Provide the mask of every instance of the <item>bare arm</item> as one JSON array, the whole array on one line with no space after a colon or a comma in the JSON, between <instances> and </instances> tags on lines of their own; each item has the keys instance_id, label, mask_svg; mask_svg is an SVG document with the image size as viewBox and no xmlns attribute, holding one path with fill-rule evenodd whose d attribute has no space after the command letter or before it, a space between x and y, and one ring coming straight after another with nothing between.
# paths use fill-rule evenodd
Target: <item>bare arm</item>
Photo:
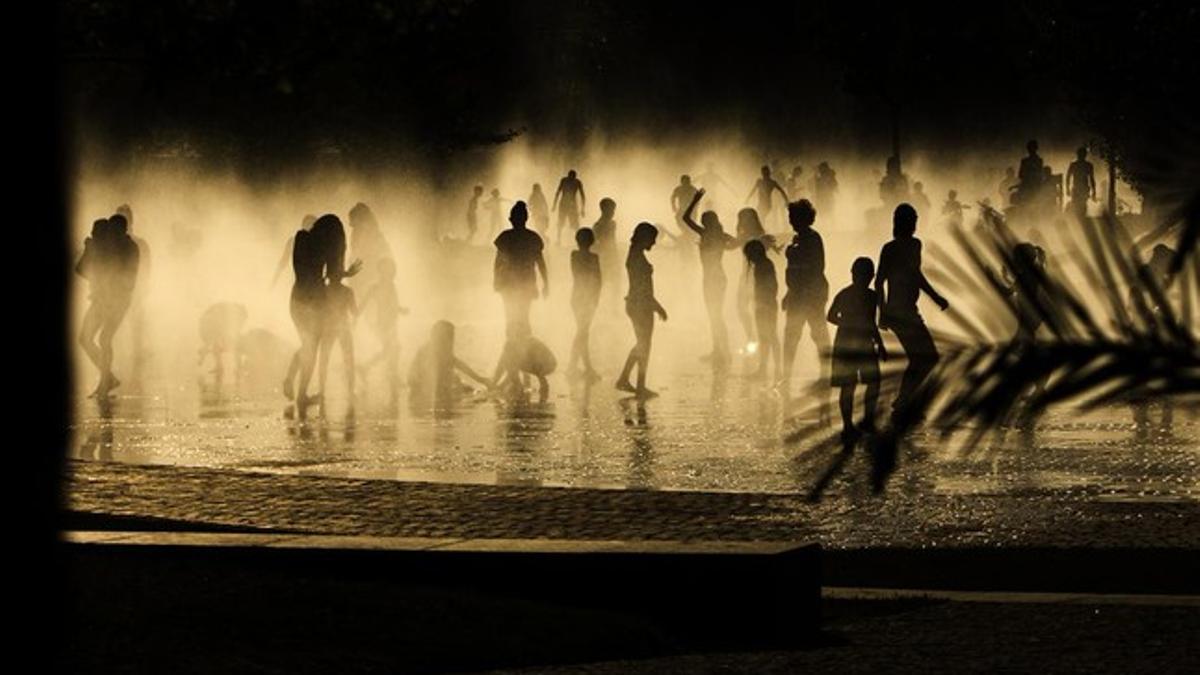
<instances>
[{"instance_id":1,"label":"bare arm","mask_svg":"<svg viewBox=\"0 0 1200 675\"><path fill-rule=\"evenodd\" d=\"M582 181L578 181L578 186L580 199L579 203L581 216L585 215L586 211L586 196L584 191L584 187Z\"/></svg>"},{"instance_id":2,"label":"bare arm","mask_svg":"<svg viewBox=\"0 0 1200 675\"><path fill-rule=\"evenodd\" d=\"M756 193L759 189L758 183L756 182L752 189L746 198L745 203L749 203L751 199Z\"/></svg>"},{"instance_id":3,"label":"bare arm","mask_svg":"<svg viewBox=\"0 0 1200 675\"><path fill-rule=\"evenodd\" d=\"M786 192L778 182L773 182L772 190L776 190L780 193L783 198L785 203L789 202L789 198Z\"/></svg>"},{"instance_id":4,"label":"bare arm","mask_svg":"<svg viewBox=\"0 0 1200 675\"><path fill-rule=\"evenodd\" d=\"M535 263L536 268L542 279L543 285L543 297L545 298L549 296L550 290L546 263L543 254L539 250Z\"/></svg>"},{"instance_id":5,"label":"bare arm","mask_svg":"<svg viewBox=\"0 0 1200 675\"><path fill-rule=\"evenodd\" d=\"M551 210L557 210L560 197L563 191L563 185L561 180L555 193Z\"/></svg>"},{"instance_id":6,"label":"bare arm","mask_svg":"<svg viewBox=\"0 0 1200 675\"><path fill-rule=\"evenodd\" d=\"M455 357L454 362L454 367L475 381L490 388L494 382L480 375L459 358Z\"/></svg>"}]
</instances>

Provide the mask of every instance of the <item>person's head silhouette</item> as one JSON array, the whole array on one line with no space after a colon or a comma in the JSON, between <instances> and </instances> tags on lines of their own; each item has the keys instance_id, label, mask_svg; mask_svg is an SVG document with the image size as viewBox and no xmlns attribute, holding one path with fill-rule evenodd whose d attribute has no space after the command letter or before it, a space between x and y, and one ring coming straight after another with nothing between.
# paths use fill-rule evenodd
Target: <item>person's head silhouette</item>
<instances>
[{"instance_id":1,"label":"person's head silhouette","mask_svg":"<svg viewBox=\"0 0 1200 675\"><path fill-rule=\"evenodd\" d=\"M948 197L949 201L956 201L957 199L957 191L952 189L948 193Z\"/></svg>"},{"instance_id":2,"label":"person's head silhouette","mask_svg":"<svg viewBox=\"0 0 1200 675\"><path fill-rule=\"evenodd\" d=\"M764 244L759 239L752 239L743 246L743 253L749 262L756 263L766 259L766 249Z\"/></svg>"},{"instance_id":3,"label":"person's head silhouette","mask_svg":"<svg viewBox=\"0 0 1200 675\"><path fill-rule=\"evenodd\" d=\"M705 230L712 230L716 232L720 232L723 231L723 227L716 212L709 210L701 214L701 224L704 226Z\"/></svg>"},{"instance_id":4,"label":"person's head silhouette","mask_svg":"<svg viewBox=\"0 0 1200 675\"><path fill-rule=\"evenodd\" d=\"M875 269L873 261L868 257L859 257L854 260L851 267L852 281L857 286L864 287L868 286L875 273Z\"/></svg>"},{"instance_id":5,"label":"person's head silhouette","mask_svg":"<svg viewBox=\"0 0 1200 675\"><path fill-rule=\"evenodd\" d=\"M789 223L795 232L799 232L812 226L815 221L816 211L810 201L806 199L802 199L788 204L788 217Z\"/></svg>"},{"instance_id":6,"label":"person's head silhouette","mask_svg":"<svg viewBox=\"0 0 1200 675\"><path fill-rule=\"evenodd\" d=\"M760 170L761 174L763 178L771 178L771 168L767 165L763 165Z\"/></svg>"},{"instance_id":7,"label":"person's head silhouette","mask_svg":"<svg viewBox=\"0 0 1200 675\"><path fill-rule=\"evenodd\" d=\"M542 190L540 183L534 183L532 187L532 192L535 194L540 194Z\"/></svg>"},{"instance_id":8,"label":"person's head silhouette","mask_svg":"<svg viewBox=\"0 0 1200 675\"><path fill-rule=\"evenodd\" d=\"M478 196L482 195L484 190L483 186L479 185L475 185L477 186L474 186L473 191L474 195Z\"/></svg>"},{"instance_id":9,"label":"person's head silhouette","mask_svg":"<svg viewBox=\"0 0 1200 675\"><path fill-rule=\"evenodd\" d=\"M108 221L109 226L111 229L114 237L124 236L128 234L128 222L125 216L118 213L110 217Z\"/></svg>"},{"instance_id":10,"label":"person's head silhouette","mask_svg":"<svg viewBox=\"0 0 1200 675\"><path fill-rule=\"evenodd\" d=\"M895 209L893 215L893 237L897 239L907 238L911 238L915 233L918 216L916 209L908 203L901 203Z\"/></svg>"},{"instance_id":11,"label":"person's head silhouette","mask_svg":"<svg viewBox=\"0 0 1200 675\"><path fill-rule=\"evenodd\" d=\"M751 207L746 207L739 210L737 217L737 230L740 236L756 236L762 233L763 229L757 210Z\"/></svg>"},{"instance_id":12,"label":"person's head silhouette","mask_svg":"<svg viewBox=\"0 0 1200 675\"><path fill-rule=\"evenodd\" d=\"M642 221L635 227L630 240L632 247L647 250L651 249L655 243L658 235L658 230L655 226L648 222Z\"/></svg>"},{"instance_id":13,"label":"person's head silhouette","mask_svg":"<svg viewBox=\"0 0 1200 675\"><path fill-rule=\"evenodd\" d=\"M498 188L493 188L495 189L492 189L490 195L494 198L499 198L500 196L500 192Z\"/></svg>"},{"instance_id":14,"label":"person's head silhouette","mask_svg":"<svg viewBox=\"0 0 1200 675\"><path fill-rule=\"evenodd\" d=\"M913 188L915 193L919 194L923 193L923 183L919 181L913 183Z\"/></svg>"},{"instance_id":15,"label":"person's head silhouette","mask_svg":"<svg viewBox=\"0 0 1200 675\"><path fill-rule=\"evenodd\" d=\"M611 219L615 213L616 203L613 199L606 197L600 200L599 205L602 217L605 219Z\"/></svg>"},{"instance_id":16,"label":"person's head silhouette","mask_svg":"<svg viewBox=\"0 0 1200 675\"><path fill-rule=\"evenodd\" d=\"M356 228L361 225L371 227L377 224L373 213L369 206L362 202L358 202L349 212L349 224L351 228Z\"/></svg>"},{"instance_id":17,"label":"person's head silhouette","mask_svg":"<svg viewBox=\"0 0 1200 675\"><path fill-rule=\"evenodd\" d=\"M1031 140L1027 142L1026 148L1030 156L1036 155L1038 150L1038 144L1036 140Z\"/></svg>"},{"instance_id":18,"label":"person's head silhouette","mask_svg":"<svg viewBox=\"0 0 1200 675\"><path fill-rule=\"evenodd\" d=\"M590 228L584 227L576 231L575 236L575 240L580 250L586 251L589 250L594 243L595 237L593 230Z\"/></svg>"},{"instance_id":19,"label":"person's head silhouette","mask_svg":"<svg viewBox=\"0 0 1200 675\"><path fill-rule=\"evenodd\" d=\"M690 176L685 174L681 176L680 181L681 185L686 186L691 186L691 180Z\"/></svg>"},{"instance_id":20,"label":"person's head silhouette","mask_svg":"<svg viewBox=\"0 0 1200 675\"><path fill-rule=\"evenodd\" d=\"M1088 151L1086 147L1081 147L1077 149L1077 158L1081 161L1085 160L1088 154Z\"/></svg>"},{"instance_id":21,"label":"person's head silhouette","mask_svg":"<svg viewBox=\"0 0 1200 675\"><path fill-rule=\"evenodd\" d=\"M125 217L127 230L132 231L133 221L133 215L131 207L127 204L122 204L116 208L115 213Z\"/></svg>"},{"instance_id":22,"label":"person's head silhouette","mask_svg":"<svg viewBox=\"0 0 1200 675\"><path fill-rule=\"evenodd\" d=\"M524 229L528 218L528 213L526 205L524 201L517 201L512 207L510 211L509 219L514 229Z\"/></svg>"},{"instance_id":23,"label":"person's head silhouette","mask_svg":"<svg viewBox=\"0 0 1200 675\"><path fill-rule=\"evenodd\" d=\"M576 171L573 169L568 171L567 177L571 179L576 179L577 175Z\"/></svg>"}]
</instances>

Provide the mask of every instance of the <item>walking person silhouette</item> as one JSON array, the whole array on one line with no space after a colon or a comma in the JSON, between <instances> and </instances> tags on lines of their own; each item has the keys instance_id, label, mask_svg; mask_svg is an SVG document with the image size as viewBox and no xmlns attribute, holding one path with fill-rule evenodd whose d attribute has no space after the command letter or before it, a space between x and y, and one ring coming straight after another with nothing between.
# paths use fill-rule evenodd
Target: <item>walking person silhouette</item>
<instances>
[{"instance_id":1,"label":"walking person silhouette","mask_svg":"<svg viewBox=\"0 0 1200 675\"><path fill-rule=\"evenodd\" d=\"M560 181L553 200L552 210L556 210L558 214L556 229L556 243L561 245L562 229L565 224L570 223L572 230L578 229L581 217L585 215L586 209L586 198L583 184L577 176L576 170L572 169Z\"/></svg>"},{"instance_id":2,"label":"walking person silhouette","mask_svg":"<svg viewBox=\"0 0 1200 675\"><path fill-rule=\"evenodd\" d=\"M788 205L788 218L795 235L785 252L787 263L785 275L787 290L782 302L782 308L786 315L783 346L783 378L782 387L785 398L790 395L791 376L799 342L807 324L817 351L820 364L821 380L825 380L828 366L829 337L825 313L829 290L828 282L825 276L825 254L822 236L812 228L817 214L810 201L802 199ZM820 409L821 420L828 419L828 402L822 399Z\"/></svg>"},{"instance_id":3,"label":"walking person silhouette","mask_svg":"<svg viewBox=\"0 0 1200 675\"><path fill-rule=\"evenodd\" d=\"M694 193L682 216L683 223L699 236L699 246L703 275L703 288L705 304L708 312L712 339L712 350L710 358L714 369L720 371L727 369L731 359L727 327L724 314L724 303L727 285L727 279L723 265L724 251L738 247L737 240L725 232L716 212L706 210L701 217L702 225L697 224L693 217L695 207L706 193L702 188Z\"/></svg>"},{"instance_id":4,"label":"walking person silhouette","mask_svg":"<svg viewBox=\"0 0 1200 675\"><path fill-rule=\"evenodd\" d=\"M655 314L663 321L667 321L667 313L655 297L653 282L653 267L646 258L646 253L655 245L659 229L647 222L641 222L636 226L632 235L626 263L629 291L626 297L626 310L634 329L636 344L630 351L616 384L618 390L629 392L641 399L654 397L658 394L645 386L652 341ZM635 366L639 369L636 388L630 383L629 378Z\"/></svg>"},{"instance_id":5,"label":"walking person silhouette","mask_svg":"<svg viewBox=\"0 0 1200 675\"><path fill-rule=\"evenodd\" d=\"M893 239L884 245L880 253L875 285L880 307L880 328L892 331L900 342L908 361L893 407L893 420L903 411L914 393L938 363L939 356L935 343L917 308L917 301L921 292L925 292L943 311L949 307L949 302L933 288L923 274L921 268L922 242L914 236L918 218L917 212L910 204L902 203L895 208L893 215Z\"/></svg>"}]
</instances>

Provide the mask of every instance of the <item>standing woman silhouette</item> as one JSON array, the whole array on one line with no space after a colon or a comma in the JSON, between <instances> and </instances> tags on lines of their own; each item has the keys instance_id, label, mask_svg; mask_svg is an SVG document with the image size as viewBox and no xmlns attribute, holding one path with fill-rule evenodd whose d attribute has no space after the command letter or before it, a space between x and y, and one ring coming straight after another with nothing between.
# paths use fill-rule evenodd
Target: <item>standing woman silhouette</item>
<instances>
[{"instance_id":1,"label":"standing woman silhouette","mask_svg":"<svg viewBox=\"0 0 1200 675\"><path fill-rule=\"evenodd\" d=\"M637 343L630 351L616 385L617 389L635 394L639 398L649 398L658 395L645 386L653 332L655 313L665 322L668 314L655 297L653 285L653 267L646 258L646 252L655 245L659 229L647 222L641 222L634 229L626 262L629 284L629 291L626 297L626 311L632 323ZM635 364L638 368L637 387L632 386L629 379Z\"/></svg>"}]
</instances>

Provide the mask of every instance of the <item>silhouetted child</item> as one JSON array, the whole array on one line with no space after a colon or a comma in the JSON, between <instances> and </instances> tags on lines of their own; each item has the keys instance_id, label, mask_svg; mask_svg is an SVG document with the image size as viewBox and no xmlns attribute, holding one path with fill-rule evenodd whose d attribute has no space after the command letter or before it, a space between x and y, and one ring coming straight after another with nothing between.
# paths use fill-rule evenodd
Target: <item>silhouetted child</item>
<instances>
[{"instance_id":1,"label":"silhouetted child","mask_svg":"<svg viewBox=\"0 0 1200 675\"><path fill-rule=\"evenodd\" d=\"M495 234L501 227L503 220L503 205L507 203L512 203L511 200L502 198L498 188L492 190L488 199L483 204L487 211L489 220L489 237Z\"/></svg>"},{"instance_id":2,"label":"silhouetted child","mask_svg":"<svg viewBox=\"0 0 1200 675\"><path fill-rule=\"evenodd\" d=\"M467 231L466 242L472 241L477 230L478 222L478 209L479 201L483 194L483 187L477 184L473 189L472 197L469 201L467 212Z\"/></svg>"},{"instance_id":3,"label":"silhouetted child","mask_svg":"<svg viewBox=\"0 0 1200 675\"><path fill-rule=\"evenodd\" d=\"M361 365L361 374L365 378L376 364L382 361L385 365L390 397L390 405L393 410L398 406L400 382L398 364L399 348L397 320L400 315L408 313L408 309L399 305L395 282L396 269L394 259L384 258L379 261L376 281L368 290L359 307L359 312L364 312L373 304L374 310L369 316L369 327L380 344L380 351Z\"/></svg>"},{"instance_id":4,"label":"silhouetted child","mask_svg":"<svg viewBox=\"0 0 1200 675\"><path fill-rule=\"evenodd\" d=\"M766 377L768 372L768 358L773 364L776 378L781 378L780 359L780 343L777 324L778 307L777 303L778 287L775 265L767 256L767 248L761 240L755 239L746 243L743 249L746 257L752 268L754 291L754 313L758 340L759 364L755 377Z\"/></svg>"},{"instance_id":5,"label":"silhouetted child","mask_svg":"<svg viewBox=\"0 0 1200 675\"><path fill-rule=\"evenodd\" d=\"M500 374L495 383L496 388L500 390L502 385L507 385L511 391L523 397L524 389L520 382L515 379L527 374L535 377L539 384L539 401L544 402L548 399L549 387L547 376L553 373L557 365L557 361L550 349L543 342L532 336L510 340L506 343L498 370Z\"/></svg>"},{"instance_id":6,"label":"silhouetted child","mask_svg":"<svg viewBox=\"0 0 1200 675\"><path fill-rule=\"evenodd\" d=\"M329 358L335 342L341 345L347 392L350 402L347 414L352 416L354 412L355 365L353 336L351 330L352 324L358 313L353 291L347 286L343 284L341 276L334 276L325 289L319 357L320 414L324 415L326 384Z\"/></svg>"},{"instance_id":7,"label":"silhouetted child","mask_svg":"<svg viewBox=\"0 0 1200 675\"><path fill-rule=\"evenodd\" d=\"M877 323L878 295L869 287L875 272L873 263L870 258L860 257L853 262L851 270L853 283L835 296L828 313L827 320L838 327L833 345L831 386L840 388L839 402L843 423L842 439L845 444L853 443L862 432L852 422L855 390L858 382L865 384L864 419L860 429L873 432L880 385L879 360L887 360L887 354Z\"/></svg>"},{"instance_id":8,"label":"silhouetted child","mask_svg":"<svg viewBox=\"0 0 1200 675\"><path fill-rule=\"evenodd\" d=\"M965 208L970 208L962 204L958 199L958 194L956 190L949 190L947 198L942 208L942 215L946 220L947 224L953 227L960 227L963 223L963 212Z\"/></svg>"},{"instance_id":9,"label":"silhouetted child","mask_svg":"<svg viewBox=\"0 0 1200 675\"><path fill-rule=\"evenodd\" d=\"M214 369L210 372L215 376L218 387L222 383L224 372L224 358L227 353L235 356L235 377L240 378L241 367L237 362L239 341L248 315L246 307L239 303L223 302L210 305L201 316L199 322L199 330L201 345L198 355L199 365L203 365L206 356L212 356Z\"/></svg>"},{"instance_id":10,"label":"silhouetted child","mask_svg":"<svg viewBox=\"0 0 1200 675\"><path fill-rule=\"evenodd\" d=\"M576 231L575 239L579 248L571 253L571 268L574 281L571 302L577 329L568 364L568 375L574 375L576 363L581 360L584 369L583 376L592 382L599 378L592 366L589 344L590 329L599 301L601 285L601 272L599 255L590 252L596 238L591 228L582 228Z\"/></svg>"},{"instance_id":11,"label":"silhouetted child","mask_svg":"<svg viewBox=\"0 0 1200 675\"><path fill-rule=\"evenodd\" d=\"M455 355L455 325L447 321L438 321L432 327L429 341L418 349L411 364L408 375L408 382L413 403L421 405L445 405L457 401L460 397L474 391L457 377L454 371L459 371L485 387L491 387L492 383L472 369Z\"/></svg>"}]
</instances>

